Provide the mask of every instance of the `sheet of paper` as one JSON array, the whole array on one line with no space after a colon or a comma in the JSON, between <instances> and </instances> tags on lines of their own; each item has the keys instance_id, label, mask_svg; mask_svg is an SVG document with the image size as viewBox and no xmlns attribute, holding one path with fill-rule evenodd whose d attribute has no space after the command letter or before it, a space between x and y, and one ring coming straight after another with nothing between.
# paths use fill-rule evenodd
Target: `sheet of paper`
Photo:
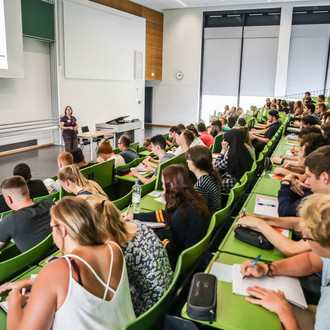
<instances>
[{"instance_id":1,"label":"sheet of paper","mask_svg":"<svg viewBox=\"0 0 330 330\"><path fill-rule=\"evenodd\" d=\"M165 227L165 223L159 222L154 222L142 221L142 223L154 229L160 228L164 228Z\"/></svg>"},{"instance_id":2,"label":"sheet of paper","mask_svg":"<svg viewBox=\"0 0 330 330\"><path fill-rule=\"evenodd\" d=\"M153 197L159 197L163 194L161 193L163 192L153 191L147 194L150 196Z\"/></svg>"},{"instance_id":3,"label":"sheet of paper","mask_svg":"<svg viewBox=\"0 0 330 330\"><path fill-rule=\"evenodd\" d=\"M261 215L269 216L278 217L278 202L277 198L269 196L259 195L257 195L256 198L255 206L254 210L254 214Z\"/></svg>"},{"instance_id":4,"label":"sheet of paper","mask_svg":"<svg viewBox=\"0 0 330 330\"><path fill-rule=\"evenodd\" d=\"M223 264L223 263L214 262L209 273L215 275L219 281L222 281L230 283L232 282L232 265Z\"/></svg>"},{"instance_id":5,"label":"sheet of paper","mask_svg":"<svg viewBox=\"0 0 330 330\"><path fill-rule=\"evenodd\" d=\"M154 200L163 204L166 204L165 198L164 200L162 196L159 197L154 199Z\"/></svg>"},{"instance_id":6,"label":"sheet of paper","mask_svg":"<svg viewBox=\"0 0 330 330\"><path fill-rule=\"evenodd\" d=\"M278 179L282 180L284 176L282 175L276 174L272 174L274 175L270 175L270 178L274 179Z\"/></svg>"},{"instance_id":7,"label":"sheet of paper","mask_svg":"<svg viewBox=\"0 0 330 330\"><path fill-rule=\"evenodd\" d=\"M247 287L257 286L275 291L280 290L284 292L287 300L292 303L300 307L305 309L307 308L307 304L298 278L285 276L276 276L271 278L267 276L264 276L260 278L248 277L244 279L240 271L240 264L234 264L232 268L233 289L233 293L241 295L249 296L246 292Z\"/></svg>"},{"instance_id":8,"label":"sheet of paper","mask_svg":"<svg viewBox=\"0 0 330 330\"><path fill-rule=\"evenodd\" d=\"M141 174L145 174L149 172L150 171L146 168L144 166L141 162L137 167L134 168ZM134 167L130 169L131 171Z\"/></svg>"}]
</instances>

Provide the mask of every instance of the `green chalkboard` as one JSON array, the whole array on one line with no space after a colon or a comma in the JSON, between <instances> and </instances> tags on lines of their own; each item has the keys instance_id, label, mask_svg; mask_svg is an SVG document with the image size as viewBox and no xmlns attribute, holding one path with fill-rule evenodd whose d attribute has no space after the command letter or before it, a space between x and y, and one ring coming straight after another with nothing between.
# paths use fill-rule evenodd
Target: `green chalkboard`
<instances>
[{"instance_id":1,"label":"green chalkboard","mask_svg":"<svg viewBox=\"0 0 330 330\"><path fill-rule=\"evenodd\" d=\"M21 0L22 16L22 21L23 35L37 38L49 41L55 41L54 24L54 4L41 0Z\"/></svg>"}]
</instances>

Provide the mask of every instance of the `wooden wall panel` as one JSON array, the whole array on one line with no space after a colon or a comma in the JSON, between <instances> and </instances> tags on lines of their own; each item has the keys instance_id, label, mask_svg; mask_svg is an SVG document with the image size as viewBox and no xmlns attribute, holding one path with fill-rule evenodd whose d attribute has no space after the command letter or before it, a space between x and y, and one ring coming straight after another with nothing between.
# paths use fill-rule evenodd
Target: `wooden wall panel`
<instances>
[{"instance_id":1,"label":"wooden wall panel","mask_svg":"<svg viewBox=\"0 0 330 330\"><path fill-rule=\"evenodd\" d=\"M146 18L146 47L145 52L146 56L145 71L145 80L162 80L162 67L163 21L163 14L128 0L90 0L92 1L116 9L141 17ZM151 75L152 72L155 75Z\"/></svg>"}]
</instances>

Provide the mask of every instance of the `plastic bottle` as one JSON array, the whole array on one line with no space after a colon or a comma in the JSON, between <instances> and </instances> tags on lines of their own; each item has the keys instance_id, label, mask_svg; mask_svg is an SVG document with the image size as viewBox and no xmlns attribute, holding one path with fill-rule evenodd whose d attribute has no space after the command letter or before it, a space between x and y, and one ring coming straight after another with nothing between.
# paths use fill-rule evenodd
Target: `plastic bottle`
<instances>
[{"instance_id":1,"label":"plastic bottle","mask_svg":"<svg viewBox=\"0 0 330 330\"><path fill-rule=\"evenodd\" d=\"M135 181L135 185L132 188L132 199L131 210L133 214L139 213L141 208L140 204L141 196L141 187L139 184L139 180Z\"/></svg>"}]
</instances>

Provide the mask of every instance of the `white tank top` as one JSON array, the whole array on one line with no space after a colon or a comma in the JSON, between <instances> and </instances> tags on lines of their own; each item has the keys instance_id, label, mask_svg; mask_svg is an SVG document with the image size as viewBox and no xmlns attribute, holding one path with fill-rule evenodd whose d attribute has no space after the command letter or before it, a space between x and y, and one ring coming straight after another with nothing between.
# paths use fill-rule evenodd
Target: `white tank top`
<instances>
[{"instance_id":1,"label":"white tank top","mask_svg":"<svg viewBox=\"0 0 330 330\"><path fill-rule=\"evenodd\" d=\"M98 276L94 270L85 260L78 256L69 254L63 257L68 261L70 272L70 276L68 293L63 305L56 311L52 329L56 330L77 329L81 330L84 329L96 330L111 329L120 329L135 318L129 290L129 285L125 262L123 257L123 267L121 279L116 291L109 286L111 278L113 263L113 251L111 245L107 244L109 246L111 254L111 260L108 281L106 283ZM92 272L96 278L105 288L103 299L92 294L72 278L72 269L69 257L76 258L85 264ZM114 295L110 301L105 300L109 289Z\"/></svg>"}]
</instances>

